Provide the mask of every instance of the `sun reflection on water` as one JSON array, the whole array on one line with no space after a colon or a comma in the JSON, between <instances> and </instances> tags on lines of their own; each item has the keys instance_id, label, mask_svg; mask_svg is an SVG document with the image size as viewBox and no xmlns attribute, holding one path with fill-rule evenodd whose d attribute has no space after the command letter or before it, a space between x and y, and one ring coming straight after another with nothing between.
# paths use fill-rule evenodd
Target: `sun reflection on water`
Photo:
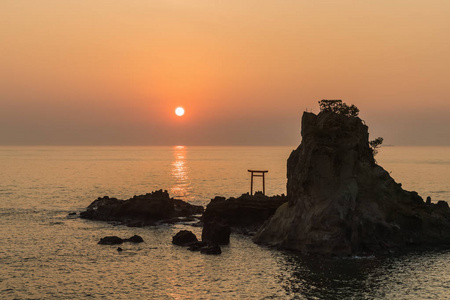
<instances>
[{"instance_id":1,"label":"sun reflection on water","mask_svg":"<svg viewBox=\"0 0 450 300\"><path fill-rule=\"evenodd\" d=\"M174 146L173 149L174 160L172 163L172 172L171 172L173 184L170 190L170 195L176 198L184 200L188 200L190 193L191 188L189 183L188 168L186 162L186 154L187 150L185 146Z\"/></svg>"}]
</instances>

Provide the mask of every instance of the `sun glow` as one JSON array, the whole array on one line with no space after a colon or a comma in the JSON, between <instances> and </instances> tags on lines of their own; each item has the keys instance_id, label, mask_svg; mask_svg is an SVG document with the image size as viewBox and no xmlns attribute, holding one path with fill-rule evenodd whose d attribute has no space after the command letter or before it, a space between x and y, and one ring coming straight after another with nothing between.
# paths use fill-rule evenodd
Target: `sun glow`
<instances>
[{"instance_id":1,"label":"sun glow","mask_svg":"<svg viewBox=\"0 0 450 300\"><path fill-rule=\"evenodd\" d=\"M177 107L175 110L176 115L179 116L183 116L185 112L184 110L185 109L181 107Z\"/></svg>"}]
</instances>

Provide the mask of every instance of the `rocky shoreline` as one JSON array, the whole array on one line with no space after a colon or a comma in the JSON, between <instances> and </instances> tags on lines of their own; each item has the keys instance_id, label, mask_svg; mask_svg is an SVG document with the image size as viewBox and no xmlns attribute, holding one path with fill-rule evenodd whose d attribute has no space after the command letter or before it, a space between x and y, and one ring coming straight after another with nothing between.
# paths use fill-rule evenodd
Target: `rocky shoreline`
<instances>
[{"instance_id":1,"label":"rocky shoreline","mask_svg":"<svg viewBox=\"0 0 450 300\"><path fill-rule=\"evenodd\" d=\"M96 199L79 217L93 220L114 221L129 226L152 226L163 223L176 223L188 220L197 221L196 226L203 226L201 243L195 238L188 246L198 250L206 247L217 255L217 245L229 243L230 232L254 235L254 243L298 251L308 254L349 255L363 255L419 247L450 247L450 208L446 201L440 201L433 205L430 198L425 202L417 193L404 190L376 161L374 157L383 139L379 138L369 142L368 126L357 116L359 111L355 106L348 106L339 100L320 100L322 111L318 114L304 112L302 120L302 141L299 147L291 153L287 163L287 195L268 197L259 192L254 195L245 194L236 198L215 197L205 208L171 198L167 192L161 190L124 200L106 197Z\"/></svg>"},{"instance_id":2,"label":"rocky shoreline","mask_svg":"<svg viewBox=\"0 0 450 300\"><path fill-rule=\"evenodd\" d=\"M232 197L228 199L224 197L217 197L213 198L204 210L203 206L194 205L178 199L171 198L167 191L159 190L143 195L135 196L127 200L121 200L107 196L101 197L94 201L87 207L85 211L80 212L80 218L100 221L117 222L120 224L132 227L154 226L160 224L172 224L181 222L198 221L194 226L205 226L209 228L211 223L220 224L233 228L236 232L255 232L268 218L274 214L277 208L287 200L285 195L269 197L257 192L255 195L244 194L237 198Z\"/></svg>"},{"instance_id":3,"label":"rocky shoreline","mask_svg":"<svg viewBox=\"0 0 450 300\"><path fill-rule=\"evenodd\" d=\"M172 224L190 221L190 226L203 226L201 241L190 231L182 230L173 237L172 244L180 246L184 246L191 251L197 251L203 254L221 254L220 245L229 245L231 232L249 234L254 234L261 225L274 214L277 208L288 200L284 195L268 197L259 192L254 195L244 194L237 198L232 197L228 199L221 197L216 197L207 205L206 210L201 206L193 205L178 199L171 198L167 191L159 190L147 194L133 197L127 200L121 200L107 196L98 198L89 205L86 210L80 213L81 218L100 221L114 222L131 227L155 226L161 224ZM136 242L141 237L135 236L129 239L124 239L114 236L109 236L101 239L99 244L106 245L114 245L129 241Z\"/></svg>"}]
</instances>

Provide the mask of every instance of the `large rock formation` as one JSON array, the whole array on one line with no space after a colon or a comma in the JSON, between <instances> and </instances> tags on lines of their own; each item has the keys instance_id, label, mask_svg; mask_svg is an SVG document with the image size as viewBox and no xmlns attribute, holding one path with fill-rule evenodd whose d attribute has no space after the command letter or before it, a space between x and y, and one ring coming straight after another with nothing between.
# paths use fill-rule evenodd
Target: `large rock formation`
<instances>
[{"instance_id":1,"label":"large rock formation","mask_svg":"<svg viewBox=\"0 0 450 300\"><path fill-rule=\"evenodd\" d=\"M145 195L135 196L127 200L120 200L106 196L102 198L99 198L90 204L85 211L80 213L81 218L106 221L117 221L132 226L142 226L155 224L153 222L164 220L168 222L172 222L176 221L178 217L185 217L203 213L203 207L190 204L181 200L170 198L169 194L165 191L159 190Z\"/></svg>"},{"instance_id":2,"label":"large rock formation","mask_svg":"<svg viewBox=\"0 0 450 300\"><path fill-rule=\"evenodd\" d=\"M447 205L427 205L417 193L405 191L374 159L373 152L368 143L368 128L360 118L330 111L323 111L317 115L305 112L302 119L302 143L290 156L287 165L287 194L288 202L279 207L273 217L260 228L253 240L258 243L273 245L310 253L326 253L342 255L373 252L410 245L450 245L450 211Z\"/></svg>"}]
</instances>

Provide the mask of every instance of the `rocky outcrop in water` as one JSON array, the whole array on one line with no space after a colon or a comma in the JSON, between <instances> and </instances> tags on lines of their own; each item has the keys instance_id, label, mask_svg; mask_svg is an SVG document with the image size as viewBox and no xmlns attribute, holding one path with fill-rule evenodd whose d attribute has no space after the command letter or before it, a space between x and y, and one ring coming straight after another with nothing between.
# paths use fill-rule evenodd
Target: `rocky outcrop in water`
<instances>
[{"instance_id":1,"label":"rocky outcrop in water","mask_svg":"<svg viewBox=\"0 0 450 300\"><path fill-rule=\"evenodd\" d=\"M215 243L208 241L198 241L196 235L190 231L186 230L180 230L176 235L172 237L172 243L175 245L188 247L188 250L193 251L197 251L203 254L208 254L217 255L222 253L219 245Z\"/></svg>"},{"instance_id":2,"label":"rocky outcrop in water","mask_svg":"<svg viewBox=\"0 0 450 300\"><path fill-rule=\"evenodd\" d=\"M272 218L262 226L253 239L256 243L272 245L305 252L343 255L359 253L369 253L396 248L403 248L409 245L450 245L450 209L444 204L425 204L422 198L415 192L405 191L374 159L373 152L368 143L368 128L360 118L327 111L323 111L317 115L305 111L302 120L302 143L290 156L287 165L287 194L288 202L280 206Z\"/></svg>"},{"instance_id":3,"label":"rocky outcrop in water","mask_svg":"<svg viewBox=\"0 0 450 300\"><path fill-rule=\"evenodd\" d=\"M195 234L190 231L186 230L180 230L176 235L172 237L172 243L175 245L183 246L189 244L191 244L195 242L198 242L198 240Z\"/></svg>"},{"instance_id":4,"label":"rocky outcrop in water","mask_svg":"<svg viewBox=\"0 0 450 300\"><path fill-rule=\"evenodd\" d=\"M230 239L231 229L227 221L223 219L208 219L203 225L202 236L202 240L209 243L221 245L226 245L230 243Z\"/></svg>"},{"instance_id":5,"label":"rocky outcrop in water","mask_svg":"<svg viewBox=\"0 0 450 300\"><path fill-rule=\"evenodd\" d=\"M112 245L121 244L125 242L137 243L141 243L144 242L144 241L142 237L138 235L135 235L127 239L123 239L119 237L115 236L107 236L103 238L102 237L98 243L98 244L105 245Z\"/></svg>"},{"instance_id":6,"label":"rocky outcrop in water","mask_svg":"<svg viewBox=\"0 0 450 300\"><path fill-rule=\"evenodd\" d=\"M221 197L215 197L207 206L202 218L205 227L207 228L214 225L216 223L227 224L237 231L240 232L254 232L269 218L274 214L278 207L287 201L287 197L283 195L271 196L272 197L266 196L259 192L254 195L244 194L237 198L232 197L228 199Z\"/></svg>"},{"instance_id":7,"label":"rocky outcrop in water","mask_svg":"<svg viewBox=\"0 0 450 300\"><path fill-rule=\"evenodd\" d=\"M144 241L142 237L138 235L135 235L129 238L124 240L124 242L128 242L135 243L135 244L138 243L143 243Z\"/></svg>"},{"instance_id":8,"label":"rocky outcrop in water","mask_svg":"<svg viewBox=\"0 0 450 300\"><path fill-rule=\"evenodd\" d=\"M188 217L197 214L203 213L203 207L190 204L181 200L170 198L169 194L165 191L159 190L145 195L135 196L127 200L121 200L114 198L105 197L99 198L90 204L85 211L80 213L80 217L86 219L106 221L117 221L127 225L135 227L153 225L158 221L173 223L181 220L180 217Z\"/></svg>"},{"instance_id":9,"label":"rocky outcrop in water","mask_svg":"<svg viewBox=\"0 0 450 300\"><path fill-rule=\"evenodd\" d=\"M122 244L124 242L123 239L116 236L107 236L105 237L100 239L100 242L99 240L98 244L103 245L113 245Z\"/></svg>"}]
</instances>

